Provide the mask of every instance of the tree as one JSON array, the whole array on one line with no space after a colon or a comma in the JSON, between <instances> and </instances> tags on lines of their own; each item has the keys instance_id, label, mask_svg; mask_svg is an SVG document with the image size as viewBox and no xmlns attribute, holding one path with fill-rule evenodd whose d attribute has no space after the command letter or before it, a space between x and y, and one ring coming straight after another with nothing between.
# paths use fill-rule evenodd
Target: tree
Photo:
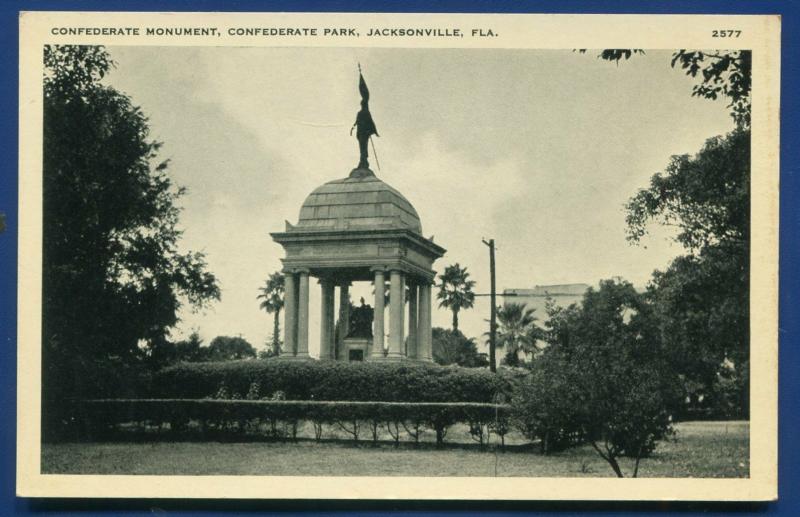
<instances>
[{"instance_id":1,"label":"tree","mask_svg":"<svg viewBox=\"0 0 800 517\"><path fill-rule=\"evenodd\" d=\"M648 223L655 221L678 228L677 241L693 252L712 245L724 247L732 253L741 253L746 249L749 241L750 181L750 131L737 130L725 136L710 138L695 156L685 155L673 156L665 171L652 176L649 187L641 190L629 200L626 206L627 213L628 239L637 244L646 233Z\"/></svg>"},{"instance_id":2,"label":"tree","mask_svg":"<svg viewBox=\"0 0 800 517\"><path fill-rule=\"evenodd\" d=\"M746 258L716 246L709 246L696 255L689 255L676 258L665 271L655 271L648 287L647 295L653 307L663 347L682 383L691 408L697 408L702 398L707 409L717 406L722 417L745 417L748 412L748 388L746 380L749 376L749 277ZM726 378L736 390L720 389ZM733 405L734 409L724 410L720 406Z\"/></svg>"},{"instance_id":3,"label":"tree","mask_svg":"<svg viewBox=\"0 0 800 517\"><path fill-rule=\"evenodd\" d=\"M242 337L217 336L210 343L207 354L208 360L213 361L223 361L238 360L250 358L256 358L257 354L254 347Z\"/></svg>"},{"instance_id":4,"label":"tree","mask_svg":"<svg viewBox=\"0 0 800 517\"><path fill-rule=\"evenodd\" d=\"M175 361L182 361L193 362L205 360L207 355L207 349L203 347L203 341L197 331L193 331L190 335L188 339L180 341L175 344Z\"/></svg>"},{"instance_id":5,"label":"tree","mask_svg":"<svg viewBox=\"0 0 800 517\"><path fill-rule=\"evenodd\" d=\"M438 364L443 365L455 364L466 367L483 367L488 366L488 361L485 354L479 353L474 339L467 338L459 331L436 327L432 329L432 353L434 361Z\"/></svg>"},{"instance_id":6,"label":"tree","mask_svg":"<svg viewBox=\"0 0 800 517\"><path fill-rule=\"evenodd\" d=\"M570 403L557 405L557 416L533 412L545 421L540 426L553 432L576 428L620 478L624 475L619 462L621 457L628 456L634 460L632 476L637 477L640 460L653 452L657 441L671 433L671 415L680 397L673 375L665 358L648 301L628 283L609 281L600 282L599 290L589 289L584 296L581 305L564 308L551 306L545 335L549 345L542 353L542 361L537 361L533 368L543 368L542 378L561 379L560 384L570 388L565 394ZM548 394L540 398L534 392L531 397L547 399ZM570 412L564 415L564 407Z\"/></svg>"},{"instance_id":7,"label":"tree","mask_svg":"<svg viewBox=\"0 0 800 517\"><path fill-rule=\"evenodd\" d=\"M264 286L260 288L261 293L257 298L262 300L260 308L274 314L272 345L272 352L276 355L280 355L281 350L280 329L280 313L284 306L285 276L279 272L271 273Z\"/></svg>"},{"instance_id":8,"label":"tree","mask_svg":"<svg viewBox=\"0 0 800 517\"><path fill-rule=\"evenodd\" d=\"M258 359L264 360L279 356L279 354L275 352L273 347L274 343L270 340L265 346L265 348L258 351L258 356L257 354Z\"/></svg>"},{"instance_id":9,"label":"tree","mask_svg":"<svg viewBox=\"0 0 800 517\"><path fill-rule=\"evenodd\" d=\"M672 67L679 65L688 76L697 77L699 71L702 82L694 86L692 95L714 100L721 96L727 97L729 101L728 106L736 124L742 128L750 128L751 106L750 97L751 85L752 51L748 50L720 51L710 52L706 51L681 49L673 54Z\"/></svg>"},{"instance_id":10,"label":"tree","mask_svg":"<svg viewBox=\"0 0 800 517\"><path fill-rule=\"evenodd\" d=\"M740 411L747 413L747 387L740 381L748 376L749 339L750 131L738 129L726 136L709 139L697 155L673 157L665 172L653 175L649 188L639 191L627 204L628 239L638 244L647 233L648 224L655 221L676 227L678 231L676 238L688 251L688 255L674 259L664 272L655 271L647 293L655 308L662 340L685 386L689 397L710 396L714 391L720 375L730 373L725 361L733 361L734 375L741 386L739 399Z\"/></svg>"},{"instance_id":11,"label":"tree","mask_svg":"<svg viewBox=\"0 0 800 517\"><path fill-rule=\"evenodd\" d=\"M203 341L197 331L193 331L188 338L174 343L165 340L150 344L145 351L147 361L153 371L170 364L183 361L192 362L203 361L207 359L207 354L208 348L202 346Z\"/></svg>"},{"instance_id":12,"label":"tree","mask_svg":"<svg viewBox=\"0 0 800 517\"><path fill-rule=\"evenodd\" d=\"M156 162L160 144L149 139L148 119L129 97L100 82L113 65L107 51L98 46L49 46L44 47L43 220L43 397L46 408L58 408L60 399L71 396L108 396L131 385L118 378L122 371L138 363L148 348L166 342L168 332L178 321L178 312L185 301L196 310L221 297L216 278L207 269L203 254L178 251L181 232L177 227L180 210L176 203L185 190L174 186L167 172L168 161ZM102 371L110 378L101 386L94 382L103 376Z\"/></svg>"},{"instance_id":13,"label":"tree","mask_svg":"<svg viewBox=\"0 0 800 517\"><path fill-rule=\"evenodd\" d=\"M677 65L688 75L694 78L700 78L700 83L693 87L692 96L715 100L721 96L728 98L731 115L738 128L746 129L750 127L751 109L751 84L752 50L709 51L680 49L674 53L670 64L674 69ZM635 54L645 54L642 49L604 49L598 57L605 60L617 62L629 59ZM584 54L585 49L579 51Z\"/></svg>"},{"instance_id":14,"label":"tree","mask_svg":"<svg viewBox=\"0 0 800 517\"><path fill-rule=\"evenodd\" d=\"M570 369L564 354L544 353L531 364L528 373L522 380L511 401L513 423L525 437L532 441L539 439L540 452L545 455L562 450L571 445L576 445L586 438L583 434L583 423L578 417L583 402L578 384L571 382L575 372Z\"/></svg>"},{"instance_id":15,"label":"tree","mask_svg":"<svg viewBox=\"0 0 800 517\"><path fill-rule=\"evenodd\" d=\"M446 267L443 273L439 275L440 282L437 286L439 290L436 297L440 300L439 306L451 310L452 314L452 330L458 330L458 313L463 309L473 308L475 295L473 289L475 282L469 279L469 274L466 267L462 269L458 263L457 263Z\"/></svg>"},{"instance_id":16,"label":"tree","mask_svg":"<svg viewBox=\"0 0 800 517\"><path fill-rule=\"evenodd\" d=\"M499 306L497 310L498 325L497 346L506 350L504 361L508 366L519 366L519 352L523 352L526 357L534 354L538 351L537 342L541 337L540 329L536 325L535 309L527 308L525 304L510 303L503 306Z\"/></svg>"}]
</instances>

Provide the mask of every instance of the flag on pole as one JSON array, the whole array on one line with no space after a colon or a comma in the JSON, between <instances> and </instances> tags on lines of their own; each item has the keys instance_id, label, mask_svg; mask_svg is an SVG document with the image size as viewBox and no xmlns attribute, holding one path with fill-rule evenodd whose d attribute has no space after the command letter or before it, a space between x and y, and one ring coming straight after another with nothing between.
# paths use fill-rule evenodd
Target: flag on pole
<instances>
[{"instance_id":1,"label":"flag on pole","mask_svg":"<svg viewBox=\"0 0 800 517\"><path fill-rule=\"evenodd\" d=\"M365 82L363 76L359 70L359 90L363 101L369 101L369 91Z\"/></svg>"}]
</instances>

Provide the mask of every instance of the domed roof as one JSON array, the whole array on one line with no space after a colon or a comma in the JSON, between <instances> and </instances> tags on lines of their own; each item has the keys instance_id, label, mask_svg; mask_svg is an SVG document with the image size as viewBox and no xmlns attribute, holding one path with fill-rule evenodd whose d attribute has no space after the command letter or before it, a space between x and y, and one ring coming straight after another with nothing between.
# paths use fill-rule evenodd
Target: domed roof
<instances>
[{"instance_id":1,"label":"domed roof","mask_svg":"<svg viewBox=\"0 0 800 517\"><path fill-rule=\"evenodd\" d=\"M302 231L341 230L407 229L421 235L421 223L417 212L405 197L396 190L376 177L370 169L354 169L349 177L328 182L314 190L306 199L301 208L298 223L293 229Z\"/></svg>"}]
</instances>

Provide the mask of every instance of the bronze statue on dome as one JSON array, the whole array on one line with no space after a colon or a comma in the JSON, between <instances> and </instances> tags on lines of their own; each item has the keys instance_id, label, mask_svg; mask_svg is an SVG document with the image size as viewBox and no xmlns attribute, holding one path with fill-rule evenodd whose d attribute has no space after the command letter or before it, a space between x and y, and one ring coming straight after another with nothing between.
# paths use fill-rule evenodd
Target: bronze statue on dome
<instances>
[{"instance_id":1,"label":"bronze statue on dome","mask_svg":"<svg viewBox=\"0 0 800 517\"><path fill-rule=\"evenodd\" d=\"M352 135L354 129L356 129L356 136L359 144L360 158L357 169L369 169L368 154L368 143L372 135L380 136L377 131L376 126L369 111L369 91L362 74L360 64L359 65L359 89L361 96L361 109L358 113L354 124L351 129L350 134ZM373 145L373 155L374 153L374 143Z\"/></svg>"}]
</instances>

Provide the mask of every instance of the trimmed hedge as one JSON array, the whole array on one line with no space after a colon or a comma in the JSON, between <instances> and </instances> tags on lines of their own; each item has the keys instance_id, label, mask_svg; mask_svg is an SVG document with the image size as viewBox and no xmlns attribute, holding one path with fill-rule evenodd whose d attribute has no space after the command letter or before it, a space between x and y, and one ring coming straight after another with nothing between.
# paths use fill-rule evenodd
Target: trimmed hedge
<instances>
[{"instance_id":1,"label":"trimmed hedge","mask_svg":"<svg viewBox=\"0 0 800 517\"><path fill-rule=\"evenodd\" d=\"M509 400L513 386L519 374L509 372L494 374L487 370L450 367L421 363L346 363L311 361L295 362L276 360L246 360L214 363L181 363L162 370L155 375L150 394L152 398L201 398L213 395L222 384L234 396L245 397L253 383L258 383L261 395L269 396L281 391L288 400L418 402L479 402L488 403Z\"/></svg>"},{"instance_id":2,"label":"trimmed hedge","mask_svg":"<svg viewBox=\"0 0 800 517\"><path fill-rule=\"evenodd\" d=\"M436 432L437 443L442 443L448 427L460 422L469 424L473 434L482 445L491 432L503 438L508 430L509 406L500 404L474 403L419 403L397 402L330 401L221 400L217 399L100 399L94 400L73 401L72 409L73 421L83 428L84 437L125 424L146 424L161 427L168 423L171 431L180 432L187 429L190 421L198 422L202 430L211 429L223 432L243 432L249 429L258 429L260 424L266 424L275 432L278 422L296 432L298 421L311 421L314 425L317 439L321 437L323 425L338 425L358 440L360 427L371 428L376 441L378 426L394 427L394 442L399 442L400 429L404 429L417 441L421 429L428 428Z\"/></svg>"}]
</instances>

